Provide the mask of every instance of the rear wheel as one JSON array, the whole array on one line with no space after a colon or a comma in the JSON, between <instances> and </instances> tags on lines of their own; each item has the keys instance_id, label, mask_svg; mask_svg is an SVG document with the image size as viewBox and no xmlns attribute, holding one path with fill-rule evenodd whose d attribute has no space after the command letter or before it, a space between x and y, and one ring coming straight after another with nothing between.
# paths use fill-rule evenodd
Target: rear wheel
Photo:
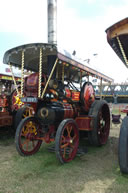
<instances>
[{"instance_id":1,"label":"rear wheel","mask_svg":"<svg viewBox=\"0 0 128 193\"><path fill-rule=\"evenodd\" d=\"M106 144L107 141L109 136L110 126L110 112L109 107L106 101L102 100L98 100L100 101L95 101L92 105L89 112L89 115L93 117L93 130L88 133L89 140L92 145L99 146Z\"/></svg>"},{"instance_id":2,"label":"rear wheel","mask_svg":"<svg viewBox=\"0 0 128 193\"><path fill-rule=\"evenodd\" d=\"M71 162L69 161L73 160L76 155L78 149L79 141L79 133L78 128L75 121L72 119L64 119L60 124L57 131L55 141L55 150L57 159L62 163Z\"/></svg>"},{"instance_id":3,"label":"rear wheel","mask_svg":"<svg viewBox=\"0 0 128 193\"><path fill-rule=\"evenodd\" d=\"M119 142L118 153L118 157L120 169L122 173L128 174L128 117L125 117L122 122L121 128L120 129Z\"/></svg>"},{"instance_id":4,"label":"rear wheel","mask_svg":"<svg viewBox=\"0 0 128 193\"><path fill-rule=\"evenodd\" d=\"M42 143L42 140L39 140L40 135L41 133L41 129L40 125L38 121L35 117L28 117L24 119L23 119L20 123L16 131L15 139L16 147L16 148L18 152L21 156L27 156L35 154L39 149Z\"/></svg>"}]
</instances>

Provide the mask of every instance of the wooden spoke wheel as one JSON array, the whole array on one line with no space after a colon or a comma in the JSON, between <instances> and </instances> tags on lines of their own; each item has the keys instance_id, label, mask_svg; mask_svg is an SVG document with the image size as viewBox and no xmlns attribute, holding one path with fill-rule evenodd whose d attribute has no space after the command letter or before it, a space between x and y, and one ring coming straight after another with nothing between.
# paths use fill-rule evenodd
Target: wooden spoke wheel
<instances>
[{"instance_id":1,"label":"wooden spoke wheel","mask_svg":"<svg viewBox=\"0 0 128 193\"><path fill-rule=\"evenodd\" d=\"M20 123L16 131L15 139L16 147L16 148L18 152L21 156L27 156L35 154L39 149L41 145L42 141L43 140L39 140L40 135L41 133L41 129L40 125L38 121L35 117L28 117L24 119L20 122Z\"/></svg>"},{"instance_id":2,"label":"wooden spoke wheel","mask_svg":"<svg viewBox=\"0 0 128 193\"><path fill-rule=\"evenodd\" d=\"M88 112L90 108L92 103L94 102L95 98L95 94L94 89L92 83L88 82L85 82L83 86L82 87L80 95L81 102L83 106L85 111Z\"/></svg>"},{"instance_id":3,"label":"wooden spoke wheel","mask_svg":"<svg viewBox=\"0 0 128 193\"><path fill-rule=\"evenodd\" d=\"M55 141L55 150L57 159L62 163L71 162L69 161L73 160L77 152L79 143L79 133L78 128L74 120L72 119L64 119L60 124L57 130Z\"/></svg>"},{"instance_id":4,"label":"wooden spoke wheel","mask_svg":"<svg viewBox=\"0 0 128 193\"><path fill-rule=\"evenodd\" d=\"M10 107L12 112L17 111L23 104L21 101L20 97L19 97L17 92L16 89L11 93L10 100ZM21 90L19 89L21 88L18 88L19 94Z\"/></svg>"},{"instance_id":5,"label":"wooden spoke wheel","mask_svg":"<svg viewBox=\"0 0 128 193\"><path fill-rule=\"evenodd\" d=\"M98 101L96 101L93 103L89 112L89 115L93 117L94 118L93 121L93 130L88 133L90 143L93 145L100 146L106 144L107 141L109 136L110 126L110 114L109 107L106 101L102 100Z\"/></svg>"},{"instance_id":6,"label":"wooden spoke wheel","mask_svg":"<svg viewBox=\"0 0 128 193\"><path fill-rule=\"evenodd\" d=\"M34 112L33 108L28 106L23 106L19 109L18 110L16 113L14 122L15 130L19 124L21 120L27 117L33 116Z\"/></svg>"}]
</instances>

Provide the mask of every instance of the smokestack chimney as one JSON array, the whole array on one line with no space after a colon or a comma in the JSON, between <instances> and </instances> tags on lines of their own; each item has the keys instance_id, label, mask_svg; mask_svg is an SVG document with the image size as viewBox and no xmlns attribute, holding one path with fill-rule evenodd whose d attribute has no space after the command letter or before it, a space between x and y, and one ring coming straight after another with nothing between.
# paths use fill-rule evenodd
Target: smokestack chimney
<instances>
[{"instance_id":1,"label":"smokestack chimney","mask_svg":"<svg viewBox=\"0 0 128 193\"><path fill-rule=\"evenodd\" d=\"M50 0L46 1L48 2L48 43L55 44L57 44L57 0Z\"/></svg>"}]
</instances>

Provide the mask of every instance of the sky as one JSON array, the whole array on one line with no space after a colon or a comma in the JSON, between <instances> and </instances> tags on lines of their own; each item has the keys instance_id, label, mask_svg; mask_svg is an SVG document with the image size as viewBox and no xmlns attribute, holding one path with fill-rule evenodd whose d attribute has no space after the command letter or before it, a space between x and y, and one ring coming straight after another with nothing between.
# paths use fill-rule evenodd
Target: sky
<instances>
[{"instance_id":1,"label":"sky","mask_svg":"<svg viewBox=\"0 0 128 193\"><path fill-rule=\"evenodd\" d=\"M128 0L57 0L57 42L58 46L72 53L76 49L76 56L83 60L90 59L90 66L109 76L114 79L116 83L125 82L128 78L128 70L114 52L107 42L105 30L112 25L122 19L127 17L128 4ZM20 45L28 43L38 42L42 42L47 43L47 0L1 0L0 5L0 69L2 69L3 63L2 64L4 54L7 50Z\"/></svg>"}]
</instances>

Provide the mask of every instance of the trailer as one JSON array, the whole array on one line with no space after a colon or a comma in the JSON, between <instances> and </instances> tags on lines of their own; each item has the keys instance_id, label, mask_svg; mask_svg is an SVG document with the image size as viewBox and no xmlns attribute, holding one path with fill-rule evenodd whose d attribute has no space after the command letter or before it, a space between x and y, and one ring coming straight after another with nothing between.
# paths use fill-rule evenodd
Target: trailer
<instances>
[{"instance_id":1,"label":"trailer","mask_svg":"<svg viewBox=\"0 0 128 193\"><path fill-rule=\"evenodd\" d=\"M110 123L110 113L108 103L104 100L100 100L95 97L95 92L92 83L88 81L88 77L92 76L108 82L114 81L111 78L91 68L71 54L65 50L60 50L55 44L36 43L30 44L22 45L7 51L4 56L3 63L20 68L21 68L21 100L24 105L17 112L16 116L18 121L15 138L16 148L18 152L21 156L27 156L35 154L39 149L42 143L43 142L48 143L55 142L55 151L57 159L62 163L67 163L74 159L77 153L81 134L86 135L90 143L95 146L100 146L105 145L109 137ZM24 70L28 71L30 75L24 77Z\"/></svg>"},{"instance_id":2,"label":"trailer","mask_svg":"<svg viewBox=\"0 0 128 193\"><path fill-rule=\"evenodd\" d=\"M107 36L107 40L112 49L114 50L117 55L128 69L128 18L126 18L122 20L109 27L110 28L106 29ZM122 112L126 113L126 117L123 120L121 125L119 137L118 156L119 164L121 172L124 173L128 174L128 107L124 108L126 109L122 109Z\"/></svg>"}]
</instances>

